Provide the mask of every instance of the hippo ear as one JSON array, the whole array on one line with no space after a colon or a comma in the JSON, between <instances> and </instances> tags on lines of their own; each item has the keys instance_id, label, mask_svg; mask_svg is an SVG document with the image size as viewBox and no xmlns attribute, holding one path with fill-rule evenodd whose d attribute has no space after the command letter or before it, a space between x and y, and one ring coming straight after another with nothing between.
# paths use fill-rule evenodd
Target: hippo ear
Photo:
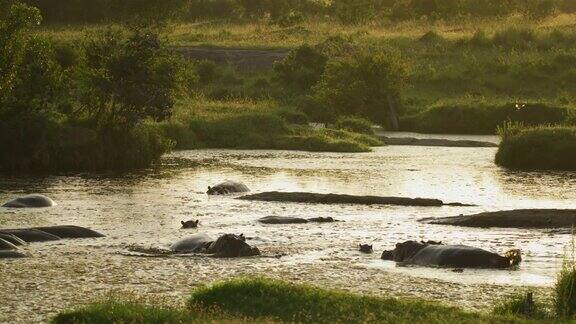
<instances>
[{"instance_id":1,"label":"hippo ear","mask_svg":"<svg viewBox=\"0 0 576 324\"><path fill-rule=\"evenodd\" d=\"M372 250L373 246L373 245L369 245L369 246Z\"/></svg>"},{"instance_id":2,"label":"hippo ear","mask_svg":"<svg viewBox=\"0 0 576 324\"><path fill-rule=\"evenodd\" d=\"M183 221L181 221L181 224L184 225L186 223Z\"/></svg>"},{"instance_id":3,"label":"hippo ear","mask_svg":"<svg viewBox=\"0 0 576 324\"><path fill-rule=\"evenodd\" d=\"M211 186L208 186L208 190L211 190Z\"/></svg>"},{"instance_id":4,"label":"hippo ear","mask_svg":"<svg viewBox=\"0 0 576 324\"><path fill-rule=\"evenodd\" d=\"M401 246L401 243L398 243L395 245L397 249L398 248Z\"/></svg>"},{"instance_id":5,"label":"hippo ear","mask_svg":"<svg viewBox=\"0 0 576 324\"><path fill-rule=\"evenodd\" d=\"M196 219L195 224L199 224L199 220L197 220Z\"/></svg>"}]
</instances>

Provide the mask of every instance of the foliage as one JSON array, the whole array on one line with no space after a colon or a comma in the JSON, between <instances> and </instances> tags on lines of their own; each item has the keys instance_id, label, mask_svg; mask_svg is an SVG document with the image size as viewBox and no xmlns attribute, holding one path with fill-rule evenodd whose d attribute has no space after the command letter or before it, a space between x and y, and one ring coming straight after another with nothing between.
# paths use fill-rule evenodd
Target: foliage
<instances>
[{"instance_id":1,"label":"foliage","mask_svg":"<svg viewBox=\"0 0 576 324\"><path fill-rule=\"evenodd\" d=\"M492 313L500 315L512 315L530 318L537 318L542 319L548 317L542 305L533 301L533 292L528 292L526 293L517 293L504 298L495 304Z\"/></svg>"},{"instance_id":2,"label":"foliage","mask_svg":"<svg viewBox=\"0 0 576 324\"><path fill-rule=\"evenodd\" d=\"M530 170L534 169L547 170L576 170L576 127L558 126L525 127L517 124L506 124L498 130L502 139L495 160L499 165L515 169L525 169Z\"/></svg>"},{"instance_id":3,"label":"foliage","mask_svg":"<svg viewBox=\"0 0 576 324\"><path fill-rule=\"evenodd\" d=\"M535 125L556 124L565 122L568 117L568 109L563 107L557 107L539 103L511 104L492 106L482 103L475 105L445 105L435 106L411 116L404 116L401 120L401 129L430 133L476 134L494 134L498 126L502 125L508 121L522 123L526 125Z\"/></svg>"},{"instance_id":4,"label":"foliage","mask_svg":"<svg viewBox=\"0 0 576 324\"><path fill-rule=\"evenodd\" d=\"M314 47L307 45L303 45L291 51L282 61L275 62L274 69L278 77L285 85L294 87L304 91L307 91L318 82L325 68L328 58Z\"/></svg>"},{"instance_id":5,"label":"foliage","mask_svg":"<svg viewBox=\"0 0 576 324\"><path fill-rule=\"evenodd\" d=\"M342 116L337 119L334 124L334 128L364 134L373 135L374 133L372 126L373 126L370 121L360 117L352 116Z\"/></svg>"},{"instance_id":6,"label":"foliage","mask_svg":"<svg viewBox=\"0 0 576 324\"><path fill-rule=\"evenodd\" d=\"M126 37L119 31L109 30L101 34L92 36L85 44L86 64L84 75L87 85L83 90L83 103L90 117L96 119L99 125L121 125L132 127L148 117L158 121L164 120L170 116L179 82L178 62L162 44L157 34L149 30L139 30Z\"/></svg>"},{"instance_id":7,"label":"foliage","mask_svg":"<svg viewBox=\"0 0 576 324\"><path fill-rule=\"evenodd\" d=\"M398 107L400 103L400 98L405 79L405 72L398 56L388 53L369 53L365 51L353 57L344 57L330 61L319 83L314 86L314 96L321 107L324 120L333 120L336 116L347 115L355 115L365 117L378 124L384 124L388 122L390 106Z\"/></svg>"},{"instance_id":8,"label":"foliage","mask_svg":"<svg viewBox=\"0 0 576 324\"><path fill-rule=\"evenodd\" d=\"M558 275L557 281L554 287L554 310L556 315L561 318L573 318L576 313L576 268L574 235L572 235L571 250L565 251L565 257L562 268Z\"/></svg>"}]
</instances>

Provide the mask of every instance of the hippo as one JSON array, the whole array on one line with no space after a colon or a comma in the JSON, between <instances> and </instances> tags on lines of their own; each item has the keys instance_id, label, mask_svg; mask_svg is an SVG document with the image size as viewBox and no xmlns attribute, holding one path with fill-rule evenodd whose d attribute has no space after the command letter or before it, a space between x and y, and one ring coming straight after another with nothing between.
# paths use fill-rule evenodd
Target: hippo
<instances>
[{"instance_id":1,"label":"hippo","mask_svg":"<svg viewBox=\"0 0 576 324\"><path fill-rule=\"evenodd\" d=\"M2 239L11 243L16 246L19 246L27 244L25 241L11 234L4 233L0 233L0 239Z\"/></svg>"},{"instance_id":2,"label":"hippo","mask_svg":"<svg viewBox=\"0 0 576 324\"><path fill-rule=\"evenodd\" d=\"M259 222L266 224L298 224L314 222L320 223L333 222L337 221L330 217L318 217L306 219L297 217L277 216L267 216L259 219Z\"/></svg>"},{"instance_id":3,"label":"hippo","mask_svg":"<svg viewBox=\"0 0 576 324\"><path fill-rule=\"evenodd\" d=\"M244 184L240 182L237 182L228 180L213 186L208 186L207 195L223 195L237 193L242 193L250 191L248 187Z\"/></svg>"},{"instance_id":4,"label":"hippo","mask_svg":"<svg viewBox=\"0 0 576 324\"><path fill-rule=\"evenodd\" d=\"M238 235L232 234L225 234L221 236L215 241L207 235L199 233L188 237L177 242L171 245L170 249L174 252L179 253L199 253L210 254L216 257L238 257L260 255L260 251L256 248L249 245L245 242L245 238L242 234Z\"/></svg>"},{"instance_id":5,"label":"hippo","mask_svg":"<svg viewBox=\"0 0 576 324\"><path fill-rule=\"evenodd\" d=\"M32 194L20 197L7 202L1 207L14 208L36 208L51 207L57 205L54 201L48 197L40 194Z\"/></svg>"},{"instance_id":6,"label":"hippo","mask_svg":"<svg viewBox=\"0 0 576 324\"><path fill-rule=\"evenodd\" d=\"M373 245L363 244L359 244L359 251L363 253L373 253Z\"/></svg>"},{"instance_id":7,"label":"hippo","mask_svg":"<svg viewBox=\"0 0 576 324\"><path fill-rule=\"evenodd\" d=\"M62 239L79 238L91 238L104 237L104 235L90 229L71 225L63 225L59 226L40 227L19 229L0 229L0 237L6 240L12 240L16 239L25 242L39 242L54 241Z\"/></svg>"},{"instance_id":8,"label":"hippo","mask_svg":"<svg viewBox=\"0 0 576 324\"><path fill-rule=\"evenodd\" d=\"M507 252L503 256L478 248L462 245L445 245L440 242L429 241L427 242L407 241L405 242L396 244L396 249L389 251L384 251L381 256L382 259L416 265L425 266L451 267L460 268L492 268L503 269L518 265L521 261L520 250L515 249Z\"/></svg>"},{"instance_id":9,"label":"hippo","mask_svg":"<svg viewBox=\"0 0 576 324\"><path fill-rule=\"evenodd\" d=\"M17 246L10 242L1 238L0 239L0 259L5 258L18 258L26 256L23 253L19 252Z\"/></svg>"},{"instance_id":10,"label":"hippo","mask_svg":"<svg viewBox=\"0 0 576 324\"><path fill-rule=\"evenodd\" d=\"M200 220L193 221L195 220L191 220L187 221L181 221L182 227L183 229L196 228L198 227L199 221Z\"/></svg>"}]
</instances>

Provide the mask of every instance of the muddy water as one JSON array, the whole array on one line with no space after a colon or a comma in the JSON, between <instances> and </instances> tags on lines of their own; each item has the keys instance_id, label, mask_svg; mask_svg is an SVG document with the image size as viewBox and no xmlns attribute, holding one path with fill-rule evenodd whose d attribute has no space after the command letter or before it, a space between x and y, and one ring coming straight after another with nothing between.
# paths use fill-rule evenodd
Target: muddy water
<instances>
[{"instance_id":1,"label":"muddy water","mask_svg":"<svg viewBox=\"0 0 576 324\"><path fill-rule=\"evenodd\" d=\"M161 165L153 169L127 175L88 175L0 178L0 202L30 191L44 193L58 202L57 207L35 210L11 210L0 208L0 228L64 224L73 224L92 228L106 234L107 238L34 243L25 248L30 258L0 261L0 322L43 322L60 310L111 294L132 293L181 304L193 286L236 275L259 274L288 280L382 295L418 296L485 311L496 297L521 287L532 286L546 295L561 264L565 246L570 242L570 235L547 233L541 230L495 229L471 229L417 223L418 218L447 216L515 208L573 208L576 195L576 173L511 172L493 165L495 148L455 148L393 146L378 148L373 152L358 154L256 151L206 150L176 152L164 158ZM378 259L382 250L392 248L394 243L410 239L441 240L448 243L472 245L499 252L514 248L522 248L525 259L518 270L468 270L458 274L446 269L403 267ZM478 207L420 207L321 205L242 201L227 197L207 197L204 192L206 187L225 179L243 180L254 192L276 190L439 198L446 202L473 203ZM252 244L260 248L266 257L227 260L198 257L143 258L124 255L130 245L161 247L200 230L215 237L223 233L244 233ZM329 224L263 225L256 222L258 218L270 215L305 217L331 216L345 222ZM179 221L200 218L199 230L181 230ZM358 243L374 243L375 254L365 256L356 251Z\"/></svg>"}]
</instances>

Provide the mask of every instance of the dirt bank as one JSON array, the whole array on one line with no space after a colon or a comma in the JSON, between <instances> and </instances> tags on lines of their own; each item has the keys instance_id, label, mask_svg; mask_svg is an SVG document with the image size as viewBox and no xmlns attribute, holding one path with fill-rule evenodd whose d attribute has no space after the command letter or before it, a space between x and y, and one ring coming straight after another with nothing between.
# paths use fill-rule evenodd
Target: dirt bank
<instances>
[{"instance_id":1,"label":"dirt bank","mask_svg":"<svg viewBox=\"0 0 576 324\"><path fill-rule=\"evenodd\" d=\"M466 140L451 140L447 139L425 138L403 137L397 137L377 136L381 141L388 145L400 145L423 146L431 146L454 147L496 147L499 146L495 143L482 141Z\"/></svg>"}]
</instances>

